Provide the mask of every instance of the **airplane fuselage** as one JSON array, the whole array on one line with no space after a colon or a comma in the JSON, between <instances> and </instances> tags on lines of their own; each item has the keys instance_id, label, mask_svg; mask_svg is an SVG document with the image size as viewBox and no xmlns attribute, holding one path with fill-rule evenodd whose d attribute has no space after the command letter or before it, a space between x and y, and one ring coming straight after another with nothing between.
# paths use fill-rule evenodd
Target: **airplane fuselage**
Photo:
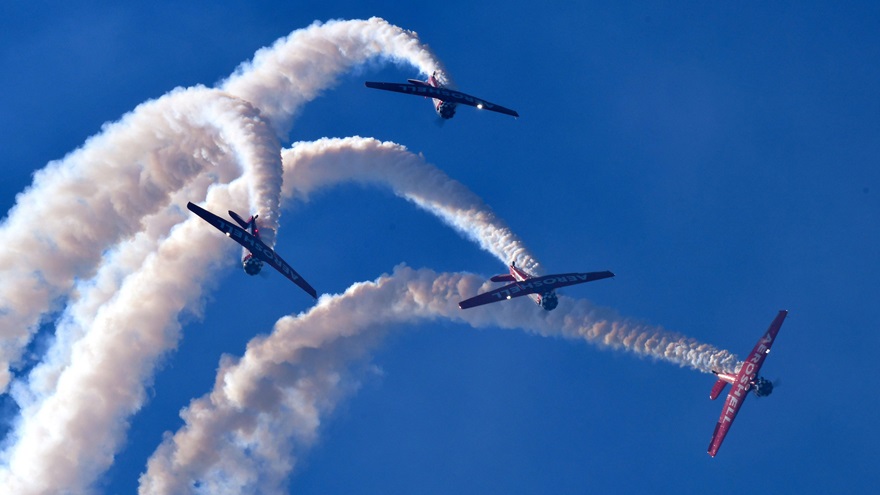
<instances>
[{"instance_id":1,"label":"airplane fuselage","mask_svg":"<svg viewBox=\"0 0 880 495\"><path fill-rule=\"evenodd\" d=\"M253 252L246 248L243 248L242 255L242 265L245 273L252 276L260 273L263 266L263 261L254 256ZM237 220L244 227L246 231L259 241L259 244L262 244L259 230L257 226L255 217L252 216L247 222L243 222L237 214L232 217ZM230 211L230 214L235 213ZM258 243L252 243L255 245Z\"/></svg>"},{"instance_id":2,"label":"airplane fuselage","mask_svg":"<svg viewBox=\"0 0 880 495\"><path fill-rule=\"evenodd\" d=\"M444 119L451 119L455 114L457 107L456 103L439 99L443 96L455 95L461 97L467 97L469 96L446 88L437 79L435 75L431 75L427 81L420 81L412 78L408 81L416 86L407 86L401 85L401 88L410 89L417 94L422 94L426 97L431 97L435 110L440 117Z\"/></svg>"},{"instance_id":3,"label":"airplane fuselage","mask_svg":"<svg viewBox=\"0 0 880 495\"><path fill-rule=\"evenodd\" d=\"M757 376L782 324L788 312L783 310L779 312L770 327L757 343L740 368L735 374L714 372L718 378L710 393L710 399L714 400L719 396L727 384L731 384L731 389L726 398L724 408L716 425L708 450L709 456L715 456L731 425L749 392L753 391L757 397L769 396L773 389L772 382Z\"/></svg>"},{"instance_id":4,"label":"airplane fuselage","mask_svg":"<svg viewBox=\"0 0 880 495\"><path fill-rule=\"evenodd\" d=\"M309 284L271 248L261 240L256 220L258 216L254 215L247 222L232 210L228 211L229 215L238 225L232 223L188 201L187 208L202 219L234 240L243 247L242 266L245 272L250 275L255 275L261 272L263 264L267 264L275 269L314 298L317 299L317 291Z\"/></svg>"},{"instance_id":5,"label":"airplane fuselage","mask_svg":"<svg viewBox=\"0 0 880 495\"><path fill-rule=\"evenodd\" d=\"M277 257L274 251L263 243L260 238L259 230L256 224L256 220L252 217L248 222L244 222L238 215L233 215L234 212L230 211L231 216L246 229L244 234L240 229L233 228L233 224L219 218L217 228L244 246L242 250L242 267L246 274L251 275L256 275L260 273L264 263L260 258L254 255L254 251L258 251L265 256L273 257Z\"/></svg>"},{"instance_id":6,"label":"airplane fuselage","mask_svg":"<svg viewBox=\"0 0 880 495\"><path fill-rule=\"evenodd\" d=\"M239 215L230 209L229 212L230 217L238 223L240 227L253 237L241 236L243 241L242 260L242 266L246 274L251 275L255 275L259 274L263 266L263 260L258 256L254 256L253 250L248 248L250 245L264 253L267 250L262 248L267 247L262 243L256 215L252 216L246 221ZM231 229L220 229L225 231L229 237ZM241 234L236 232L236 239Z\"/></svg>"},{"instance_id":7,"label":"airplane fuselage","mask_svg":"<svg viewBox=\"0 0 880 495\"><path fill-rule=\"evenodd\" d=\"M550 311L556 308L558 304L558 298L554 290L550 288L550 290L540 293L529 294L529 297L545 310ZM517 282L527 283L533 276L511 264L509 268L510 274Z\"/></svg>"}]
</instances>

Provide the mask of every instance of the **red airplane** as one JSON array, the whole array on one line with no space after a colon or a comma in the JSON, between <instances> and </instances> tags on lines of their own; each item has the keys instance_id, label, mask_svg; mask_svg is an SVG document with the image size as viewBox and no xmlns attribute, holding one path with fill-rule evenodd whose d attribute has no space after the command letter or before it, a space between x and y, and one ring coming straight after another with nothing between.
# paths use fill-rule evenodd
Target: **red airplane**
<instances>
[{"instance_id":1,"label":"red airplane","mask_svg":"<svg viewBox=\"0 0 880 495\"><path fill-rule=\"evenodd\" d=\"M756 345L736 374L731 374L712 371L719 377L710 393L710 399L715 401L727 384L731 384L732 388L727 398L719 420L715 428L707 453L714 458L731 425L750 390L758 397L769 396L773 389L773 383L757 375L767 355L788 312L782 309L771 324L767 331Z\"/></svg>"},{"instance_id":2,"label":"red airplane","mask_svg":"<svg viewBox=\"0 0 880 495\"><path fill-rule=\"evenodd\" d=\"M499 288L459 302L460 309L465 309L525 295L529 295L537 304L547 311L553 310L558 304L558 299L554 289L558 288L613 277L613 273L609 271L581 273L572 273L549 275L536 277L516 267L515 262L511 262L508 274L492 276L490 280L494 282L514 282Z\"/></svg>"},{"instance_id":3,"label":"red airplane","mask_svg":"<svg viewBox=\"0 0 880 495\"><path fill-rule=\"evenodd\" d=\"M187 208L228 236L243 246L242 266L247 275L255 275L260 273L264 262L270 265L305 291L314 298L317 298L316 291L288 264L271 248L261 241L256 221L257 216L252 216L246 221L233 211L228 211L230 217L238 223L239 227L188 201Z\"/></svg>"},{"instance_id":4,"label":"red airplane","mask_svg":"<svg viewBox=\"0 0 880 495\"><path fill-rule=\"evenodd\" d=\"M415 79L408 79L409 84L381 82L365 82L365 87L408 94L418 95L432 98L437 114L444 119L451 119L454 115L458 104L464 104L513 116L520 117L516 111L494 104L482 99L446 88L437 76L436 70L426 82Z\"/></svg>"}]
</instances>

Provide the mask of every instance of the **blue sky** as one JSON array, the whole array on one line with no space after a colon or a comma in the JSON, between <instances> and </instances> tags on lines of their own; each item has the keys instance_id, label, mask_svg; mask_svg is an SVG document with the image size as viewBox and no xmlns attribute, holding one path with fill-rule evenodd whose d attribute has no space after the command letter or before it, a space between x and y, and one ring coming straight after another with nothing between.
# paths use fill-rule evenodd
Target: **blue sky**
<instances>
[{"instance_id":1,"label":"blue sky","mask_svg":"<svg viewBox=\"0 0 880 495\"><path fill-rule=\"evenodd\" d=\"M564 292L745 356L780 308L791 311L762 374L783 383L770 399L749 399L716 459L704 453L722 405L708 400L710 375L573 341L440 321L395 327L370 356L371 372L355 371L363 384L323 421L319 437L290 477L290 493L428 493L739 492L759 486L767 492L867 492L877 485L876 370L880 226L880 99L880 9L874 5L726 5L643 3L628 5L532 5L525 3L267 2L125 5L11 2L0 8L0 120L5 177L0 188L4 211L12 207L37 170L73 150L139 104L181 86L214 85L260 48L316 20L380 17L420 34L464 91L517 110L520 120L465 108L441 127L427 101L364 89L363 80L401 80L418 75L409 67L371 65L341 78L338 85L304 107L285 143L358 135L401 143L474 191L523 238L548 272L613 270L617 278L568 289ZM441 271L468 271L489 277L506 267L434 218L384 190L343 185L284 210L277 248L321 293L340 293L355 282L375 279L399 263ZM201 319L186 317L180 347L163 358L144 407L131 418L126 441L95 487L99 493L131 493L164 432L180 429L179 410L211 389L222 353L240 357L252 336L269 332L277 318L309 309L310 300L279 276L248 278L230 261L216 277ZM49 327L30 348L31 362L49 344ZM7 395L1 403L7 427L17 410Z\"/></svg>"}]
</instances>

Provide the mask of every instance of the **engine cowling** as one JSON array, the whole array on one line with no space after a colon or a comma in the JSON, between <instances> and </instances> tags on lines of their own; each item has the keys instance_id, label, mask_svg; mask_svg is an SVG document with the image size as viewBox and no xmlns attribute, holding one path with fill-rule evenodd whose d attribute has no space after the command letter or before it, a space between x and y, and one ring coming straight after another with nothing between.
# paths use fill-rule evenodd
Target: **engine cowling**
<instances>
[{"instance_id":1,"label":"engine cowling","mask_svg":"<svg viewBox=\"0 0 880 495\"><path fill-rule=\"evenodd\" d=\"M549 291L542 294L541 299L541 305L544 310L548 311L552 310L556 308L558 304L558 297L554 291Z\"/></svg>"},{"instance_id":2,"label":"engine cowling","mask_svg":"<svg viewBox=\"0 0 880 495\"><path fill-rule=\"evenodd\" d=\"M444 119L451 119L455 114L457 104L453 102L441 101L436 108L437 113Z\"/></svg>"},{"instance_id":3,"label":"engine cowling","mask_svg":"<svg viewBox=\"0 0 880 495\"><path fill-rule=\"evenodd\" d=\"M771 394L773 390L773 386L772 382L762 377L758 377L753 386L753 391L757 397L763 397L767 396Z\"/></svg>"},{"instance_id":4,"label":"engine cowling","mask_svg":"<svg viewBox=\"0 0 880 495\"><path fill-rule=\"evenodd\" d=\"M249 275L257 275L261 270L263 265L262 261L256 258L251 254L248 254L242 261L243 268L245 272Z\"/></svg>"}]
</instances>

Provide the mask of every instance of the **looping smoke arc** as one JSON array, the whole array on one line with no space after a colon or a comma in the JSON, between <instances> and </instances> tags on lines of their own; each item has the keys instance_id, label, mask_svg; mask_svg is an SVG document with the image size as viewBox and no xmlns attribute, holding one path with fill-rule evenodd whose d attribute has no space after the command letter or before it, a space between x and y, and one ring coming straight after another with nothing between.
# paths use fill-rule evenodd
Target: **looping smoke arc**
<instances>
[{"instance_id":1,"label":"looping smoke arc","mask_svg":"<svg viewBox=\"0 0 880 495\"><path fill-rule=\"evenodd\" d=\"M522 241L484 203L479 197L435 167L426 165L423 158L407 151L405 147L395 143L383 142L369 138L351 137L347 138L325 138L310 142L299 142L282 152L284 171L282 199L296 198L305 201L315 189L343 181L369 185L383 185L391 188L393 192L436 216L506 264L512 260L534 274L541 271L537 261L529 254Z\"/></svg>"},{"instance_id":2,"label":"looping smoke arc","mask_svg":"<svg viewBox=\"0 0 880 495\"><path fill-rule=\"evenodd\" d=\"M351 373L379 342L391 326L443 318L477 327L488 326L521 329L543 335L582 339L603 347L629 350L638 354L706 370L736 362L729 353L659 329L631 324L611 310L596 307L584 300L575 300L562 296L558 313L543 319L532 305L494 305L477 312L461 312L456 302L477 290L485 279L466 273L437 273L431 270L397 266L392 274L381 276L377 281L353 284L343 295L324 296L319 305L303 315L280 318L269 336L252 339L242 359L223 357L212 392L194 401L181 413L186 425L164 440L148 462L146 473L140 478L140 494L221 493L284 493L286 481L302 455L317 438L322 419L333 410L338 402L358 387L358 373Z\"/></svg>"},{"instance_id":3,"label":"looping smoke arc","mask_svg":"<svg viewBox=\"0 0 880 495\"><path fill-rule=\"evenodd\" d=\"M106 250L143 230L145 219L171 204L170 195L191 183L202 171L211 175L216 183L226 183L243 173L250 175L248 200L229 206L259 214L264 238L271 247L279 220L280 144L301 106L334 84L339 75L374 58L412 65L425 74L443 66L414 34L378 18L360 20L317 23L277 41L273 47L259 50L252 61L244 64L217 89L195 88L175 90L156 100L142 104L118 122L106 125L100 134L88 140L81 148L36 173L33 184L20 195L0 229L0 240L8 247L0 252L0 391L5 391L11 378L10 368L20 361L22 352L38 329L41 318L53 310L70 294L76 281L93 277ZM192 200L205 198L203 191Z\"/></svg>"},{"instance_id":4,"label":"looping smoke arc","mask_svg":"<svg viewBox=\"0 0 880 495\"><path fill-rule=\"evenodd\" d=\"M615 311L562 296L563 307L547 315L528 304L491 306L470 313L459 310L456 304L467 295L485 289L485 278L470 274L440 273L401 266L374 282L355 284L340 296L323 296L318 305L303 315L292 315L279 320L270 336L252 339L242 359L224 357L212 393L193 401L182 414L187 425L161 443L141 480L141 494L189 493L195 485L200 493L233 492L239 493L282 492L290 471L296 467L298 458L315 441L323 417L346 395L357 388L357 374L352 375L349 367L362 361L391 325L443 318L479 327L521 329L542 335L582 339L602 347L623 350L707 372L731 367L736 361L732 354L664 330L620 317ZM399 145L366 138L349 138L300 143L282 153L285 173L284 199L291 197L287 184L295 184L296 197L305 198L318 188L349 180L389 187L397 194L418 204L433 204L425 195L446 198L446 203L424 208L452 224L478 210L483 218L495 218L490 209L465 188ZM501 261L509 254L494 247L513 244L523 250L524 259L530 259L516 236L489 235L481 239ZM477 232L509 233L509 229L498 219L485 224L475 223L466 236L478 236Z\"/></svg>"},{"instance_id":5,"label":"looping smoke arc","mask_svg":"<svg viewBox=\"0 0 880 495\"><path fill-rule=\"evenodd\" d=\"M158 360L177 346L183 313L199 314L215 268L233 264L235 245L205 227L181 207L188 200L204 202L210 210L233 208L260 213L264 238L273 243L282 203L334 184L353 181L386 187L444 221L505 263L513 259L533 271L540 267L521 241L473 192L399 145L366 138L329 139L297 144L282 153L280 145L301 106L332 85L338 76L373 58L410 64L426 75L442 66L412 33L377 19L328 22L297 31L258 53L218 87L180 89L140 106L69 155L38 172L28 190L21 193L0 230L0 254L0 389L9 388L21 410L0 454L0 493L88 493L99 476L109 468L125 437L129 418L145 404L145 386L151 381ZM356 283L342 295L324 297L304 315L281 318L270 336L254 339L241 359L224 358L213 393L194 401L183 414L187 425L160 445L141 480L141 493L173 493L233 491L270 493L281 490L298 457L315 439L322 416L358 384L350 365L362 361L391 324L444 317L477 327L490 325L579 339L702 370L734 368L736 359L728 353L661 329L633 322L587 301L567 300L547 318L530 305L511 305L463 313L455 305L462 295L476 293L485 280L469 274L443 274L401 267L374 282ZM45 317L62 307L51 346L28 375L13 380L10 372ZM278 366L295 367L296 373L279 373Z\"/></svg>"},{"instance_id":6,"label":"looping smoke arc","mask_svg":"<svg viewBox=\"0 0 880 495\"><path fill-rule=\"evenodd\" d=\"M258 183L280 177L280 157L266 151L279 148L277 136L270 132L254 107L247 102L214 89L196 88L175 90L160 99L143 104L116 123L105 126L102 133L90 139L84 146L36 173L32 186L22 192L0 228L0 240L5 248L0 251L0 390L5 391L11 377L9 367L18 361L37 329L41 318L70 293L77 281L91 278L102 261L105 251L139 233L156 236L162 232L174 194L182 192L202 195L212 183L225 183L242 174L242 168ZM254 194L256 203L270 203L262 194Z\"/></svg>"}]
</instances>

